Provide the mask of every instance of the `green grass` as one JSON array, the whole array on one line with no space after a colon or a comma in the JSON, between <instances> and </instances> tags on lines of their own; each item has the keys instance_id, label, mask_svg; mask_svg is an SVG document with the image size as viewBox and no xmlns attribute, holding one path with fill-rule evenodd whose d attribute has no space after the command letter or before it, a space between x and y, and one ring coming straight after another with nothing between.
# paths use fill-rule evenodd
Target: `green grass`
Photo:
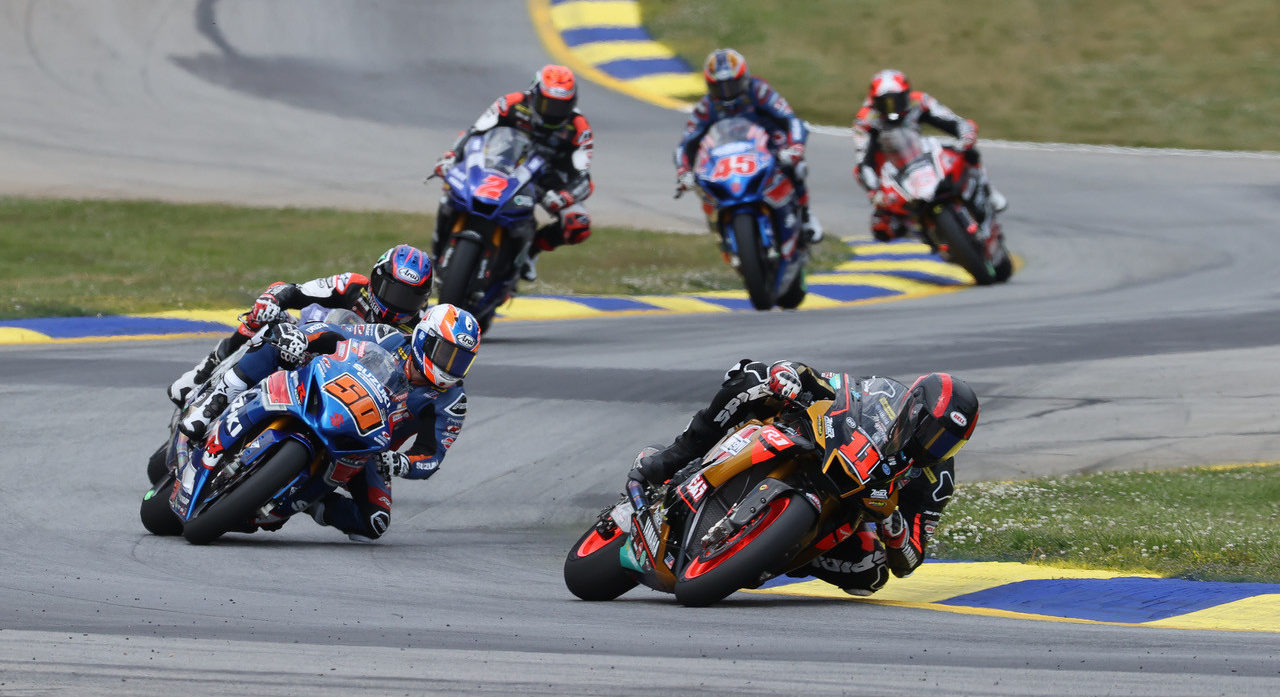
<instances>
[{"instance_id":1,"label":"green grass","mask_svg":"<svg viewBox=\"0 0 1280 697\"><path fill-rule=\"evenodd\" d=\"M1200 580L1280 582L1280 464L1192 469L1157 472L1116 472L1025 481L960 484L945 511L931 548L931 555L941 558L1004 561L1149 573Z\"/></svg>"},{"instance_id":2,"label":"green grass","mask_svg":"<svg viewBox=\"0 0 1280 697\"><path fill-rule=\"evenodd\" d=\"M944 0L810 0L801 4L763 0L640 0L644 21L654 35L699 68L710 49L727 46L742 50L753 72L773 83L807 120L822 124L849 124L875 71L889 66L906 71L916 88L926 90L960 114L979 121L983 136L1008 139L1201 148L1279 150L1280 141L1280 3L1270 0L991 0L967 2Z\"/></svg>"},{"instance_id":3,"label":"green grass","mask_svg":"<svg viewBox=\"0 0 1280 697\"><path fill-rule=\"evenodd\" d=\"M343 271L367 273L378 256L389 247L404 242L427 248L434 225L433 216L405 213L173 204L147 201L0 198L0 319L151 312L175 309L222 309L244 307L269 283L278 280L302 281ZM544 255L539 260L540 281L520 288L526 294L668 293L695 290L741 289L739 278L721 259L712 236L670 234L621 228L599 228L586 243ZM836 242L821 245L814 270L831 269L848 255Z\"/></svg>"}]
</instances>

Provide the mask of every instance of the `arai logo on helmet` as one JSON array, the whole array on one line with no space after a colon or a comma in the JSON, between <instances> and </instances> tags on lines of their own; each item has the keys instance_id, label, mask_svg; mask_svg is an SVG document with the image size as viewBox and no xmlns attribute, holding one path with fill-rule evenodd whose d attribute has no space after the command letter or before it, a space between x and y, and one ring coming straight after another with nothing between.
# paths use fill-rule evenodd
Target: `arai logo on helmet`
<instances>
[{"instance_id":1,"label":"arai logo on helmet","mask_svg":"<svg viewBox=\"0 0 1280 697\"><path fill-rule=\"evenodd\" d=\"M412 284L416 284L421 281L421 277L419 273L413 269L405 267L401 267L396 270L396 275L401 279Z\"/></svg>"},{"instance_id":2,"label":"arai logo on helmet","mask_svg":"<svg viewBox=\"0 0 1280 697\"><path fill-rule=\"evenodd\" d=\"M461 334L456 337L456 344L464 349L469 350L474 349L476 341L470 334Z\"/></svg>"},{"instance_id":3,"label":"arai logo on helmet","mask_svg":"<svg viewBox=\"0 0 1280 697\"><path fill-rule=\"evenodd\" d=\"M950 417L953 422L962 428L968 427L967 420L964 415L957 411L953 411L950 413Z\"/></svg>"}]
</instances>

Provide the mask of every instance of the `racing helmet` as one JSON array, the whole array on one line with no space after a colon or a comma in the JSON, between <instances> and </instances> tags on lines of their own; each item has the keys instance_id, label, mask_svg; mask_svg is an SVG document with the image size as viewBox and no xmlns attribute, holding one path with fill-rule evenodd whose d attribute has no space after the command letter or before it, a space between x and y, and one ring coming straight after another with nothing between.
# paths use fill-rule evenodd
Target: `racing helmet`
<instances>
[{"instance_id":1,"label":"racing helmet","mask_svg":"<svg viewBox=\"0 0 1280 697\"><path fill-rule=\"evenodd\" d=\"M971 386L947 373L931 373L918 378L912 386L891 431L886 447L886 453L902 452L914 459L929 462L940 462L951 458L965 445L972 434L979 417L979 401Z\"/></svg>"},{"instance_id":2,"label":"racing helmet","mask_svg":"<svg viewBox=\"0 0 1280 697\"><path fill-rule=\"evenodd\" d=\"M543 125L558 126L571 117L576 106L577 100L576 84L573 72L565 66L550 64L540 69L536 74L530 89L531 107L541 120Z\"/></svg>"},{"instance_id":3,"label":"racing helmet","mask_svg":"<svg viewBox=\"0 0 1280 697\"><path fill-rule=\"evenodd\" d=\"M704 66L704 75L709 95L723 105L732 104L746 95L750 82L750 76L745 58L735 49L716 49L709 54Z\"/></svg>"},{"instance_id":4,"label":"racing helmet","mask_svg":"<svg viewBox=\"0 0 1280 697\"><path fill-rule=\"evenodd\" d=\"M386 251L377 261L370 275L369 294L374 317L369 318L388 324L403 324L412 322L426 306L432 285L432 262L427 254L411 245L401 244Z\"/></svg>"},{"instance_id":5,"label":"racing helmet","mask_svg":"<svg viewBox=\"0 0 1280 697\"><path fill-rule=\"evenodd\" d=\"M413 331L410 342L411 362L433 386L442 391L451 387L465 376L474 359L480 343L480 330L478 320L469 312L450 304L439 304L429 309Z\"/></svg>"},{"instance_id":6,"label":"racing helmet","mask_svg":"<svg viewBox=\"0 0 1280 697\"><path fill-rule=\"evenodd\" d=\"M871 80L868 95L875 110L881 114L886 126L893 127L900 125L909 105L910 83L905 74L897 70L888 69L877 72Z\"/></svg>"}]
</instances>

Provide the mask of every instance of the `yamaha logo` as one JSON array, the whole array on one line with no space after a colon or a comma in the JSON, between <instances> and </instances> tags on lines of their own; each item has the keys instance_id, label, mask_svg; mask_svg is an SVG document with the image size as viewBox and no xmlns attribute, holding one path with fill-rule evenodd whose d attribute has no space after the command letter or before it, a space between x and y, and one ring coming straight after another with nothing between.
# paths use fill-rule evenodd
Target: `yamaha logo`
<instances>
[{"instance_id":1,"label":"yamaha logo","mask_svg":"<svg viewBox=\"0 0 1280 697\"><path fill-rule=\"evenodd\" d=\"M950 417L953 422L962 428L967 427L967 420L964 415L957 411L953 411L950 413Z\"/></svg>"}]
</instances>

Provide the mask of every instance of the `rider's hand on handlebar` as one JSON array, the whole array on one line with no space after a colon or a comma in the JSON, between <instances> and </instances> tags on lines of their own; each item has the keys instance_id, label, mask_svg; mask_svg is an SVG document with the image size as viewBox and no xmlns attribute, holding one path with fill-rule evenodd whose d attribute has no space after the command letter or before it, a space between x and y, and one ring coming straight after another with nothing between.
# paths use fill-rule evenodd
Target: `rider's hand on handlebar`
<instances>
[{"instance_id":1,"label":"rider's hand on handlebar","mask_svg":"<svg viewBox=\"0 0 1280 697\"><path fill-rule=\"evenodd\" d=\"M269 293L263 293L255 302L254 307L243 317L243 324L248 328L255 331L265 325L273 322L281 316L282 310L275 296Z\"/></svg>"},{"instance_id":2,"label":"rider's hand on handlebar","mask_svg":"<svg viewBox=\"0 0 1280 697\"><path fill-rule=\"evenodd\" d=\"M451 150L444 153L435 163L433 171L434 175L443 178L456 162L456 154Z\"/></svg>"},{"instance_id":3,"label":"rider's hand on handlebar","mask_svg":"<svg viewBox=\"0 0 1280 697\"><path fill-rule=\"evenodd\" d=\"M804 144L797 143L789 146L778 151L778 161L785 167L793 167L803 159L805 151Z\"/></svg>"},{"instance_id":4,"label":"rider's hand on handlebar","mask_svg":"<svg viewBox=\"0 0 1280 697\"><path fill-rule=\"evenodd\" d=\"M403 477L412 470L412 465L407 455L394 451L385 451L380 454L379 462L379 466L382 471L387 476Z\"/></svg>"},{"instance_id":5,"label":"rider's hand on handlebar","mask_svg":"<svg viewBox=\"0 0 1280 697\"><path fill-rule=\"evenodd\" d=\"M906 541L907 533L906 521L899 509L895 509L891 515L880 522L877 528L878 535L887 547L900 550Z\"/></svg>"},{"instance_id":6,"label":"rider's hand on handlebar","mask_svg":"<svg viewBox=\"0 0 1280 697\"><path fill-rule=\"evenodd\" d=\"M542 200L542 206L550 213L555 214L574 203L574 198L570 192L553 190L546 192Z\"/></svg>"},{"instance_id":7,"label":"rider's hand on handlebar","mask_svg":"<svg viewBox=\"0 0 1280 697\"><path fill-rule=\"evenodd\" d=\"M789 365L783 362L777 362L770 367L768 387L776 395L789 402L797 399L802 389L802 384L798 372Z\"/></svg>"},{"instance_id":8,"label":"rider's hand on handlebar","mask_svg":"<svg viewBox=\"0 0 1280 697\"><path fill-rule=\"evenodd\" d=\"M682 191L694 188L695 184L695 176L689 168L681 167L676 174L677 189Z\"/></svg>"}]
</instances>

